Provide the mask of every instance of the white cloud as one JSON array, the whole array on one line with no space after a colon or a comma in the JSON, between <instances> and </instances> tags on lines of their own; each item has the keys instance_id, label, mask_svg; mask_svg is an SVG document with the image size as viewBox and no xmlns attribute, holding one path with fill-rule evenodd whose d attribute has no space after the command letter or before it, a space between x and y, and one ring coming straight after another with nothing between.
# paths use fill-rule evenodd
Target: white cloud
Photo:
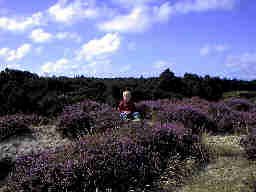
<instances>
[{"instance_id":1,"label":"white cloud","mask_svg":"<svg viewBox=\"0 0 256 192\"><path fill-rule=\"evenodd\" d=\"M83 45L81 50L77 51L77 60L85 59L88 61L89 61L96 58L95 57L101 56L107 54L109 54L115 52L119 49L120 43L120 38L118 34L114 34L111 33L107 34L102 38L100 39L95 39L90 41L86 44Z\"/></svg>"},{"instance_id":2,"label":"white cloud","mask_svg":"<svg viewBox=\"0 0 256 192\"><path fill-rule=\"evenodd\" d=\"M254 67L256 64L256 53L252 54L246 53L244 54L243 54L239 56L227 56L226 61L226 66L229 67L237 67L241 68L239 67L247 68Z\"/></svg>"},{"instance_id":3,"label":"white cloud","mask_svg":"<svg viewBox=\"0 0 256 192\"><path fill-rule=\"evenodd\" d=\"M26 70L22 67L21 66L20 64L13 63L11 64L7 64L6 68L7 67L9 69L13 69L24 70L22 71Z\"/></svg>"},{"instance_id":4,"label":"white cloud","mask_svg":"<svg viewBox=\"0 0 256 192\"><path fill-rule=\"evenodd\" d=\"M112 0L112 2L117 4L125 8L127 8L143 5L147 4L157 1L155 0L135 0L131 1L127 0Z\"/></svg>"},{"instance_id":5,"label":"white cloud","mask_svg":"<svg viewBox=\"0 0 256 192\"><path fill-rule=\"evenodd\" d=\"M143 32L147 30L156 23L161 23L168 22L172 15L181 14L185 14L191 12L197 12L213 10L231 10L235 5L237 1L235 0L189 0L179 1L175 4L171 5L169 1L167 1L159 5L155 6L150 5L150 3L160 3L153 0L137 0L133 1L121 0L112 0L112 2L118 3L130 11L128 14L121 14L117 15L113 18L102 23L97 24L98 29L104 31L110 32L111 31L115 31L127 33L138 33Z\"/></svg>"},{"instance_id":6,"label":"white cloud","mask_svg":"<svg viewBox=\"0 0 256 192\"><path fill-rule=\"evenodd\" d=\"M239 79L243 77L245 79L255 79L256 75L256 53L245 53L243 54L238 56L234 56L230 55L226 57L226 66L229 67L230 71L229 73L234 75L239 76Z\"/></svg>"},{"instance_id":7,"label":"white cloud","mask_svg":"<svg viewBox=\"0 0 256 192\"><path fill-rule=\"evenodd\" d=\"M10 61L22 59L24 56L28 54L31 49L31 45L29 44L24 44L16 50L11 50L8 48L4 48L0 49L0 56L4 57L6 61Z\"/></svg>"},{"instance_id":8,"label":"white cloud","mask_svg":"<svg viewBox=\"0 0 256 192\"><path fill-rule=\"evenodd\" d=\"M28 29L29 28L41 25L45 24L43 23L43 14L40 12L34 14L30 17L23 18L19 17L15 18L1 17L0 20L0 28L4 29L2 30L17 31L24 31Z\"/></svg>"},{"instance_id":9,"label":"white cloud","mask_svg":"<svg viewBox=\"0 0 256 192\"><path fill-rule=\"evenodd\" d=\"M131 13L127 15L119 15L114 18L111 20L97 25L100 30L107 31L129 32L142 32L149 28L150 24L150 19L147 14L148 14L146 9L142 7L138 7L134 9L133 9Z\"/></svg>"},{"instance_id":10,"label":"white cloud","mask_svg":"<svg viewBox=\"0 0 256 192\"><path fill-rule=\"evenodd\" d=\"M206 45L200 49L200 54L201 56L205 56L210 54L210 52L223 52L229 49L229 46L223 44L220 44L216 45Z\"/></svg>"},{"instance_id":11,"label":"white cloud","mask_svg":"<svg viewBox=\"0 0 256 192\"><path fill-rule=\"evenodd\" d=\"M77 63L76 65L75 65L67 59L66 58L62 58L60 59L55 62L48 62L44 64L41 68L44 74L45 73L62 73L72 69L77 69L78 67Z\"/></svg>"},{"instance_id":12,"label":"white cloud","mask_svg":"<svg viewBox=\"0 0 256 192\"><path fill-rule=\"evenodd\" d=\"M153 7L146 5L142 4L140 5L136 5L136 7L133 7L130 13L126 15L121 14L108 21L101 23L97 24L97 26L100 30L105 31L115 31L127 33L138 33L143 32L150 28L154 23L161 22L167 22L172 12L172 7L171 7L169 2L166 2L159 6L153 6Z\"/></svg>"},{"instance_id":13,"label":"white cloud","mask_svg":"<svg viewBox=\"0 0 256 192\"><path fill-rule=\"evenodd\" d=\"M4 48L0 49L0 55L3 56L4 56L8 53L9 49L10 48Z\"/></svg>"},{"instance_id":14,"label":"white cloud","mask_svg":"<svg viewBox=\"0 0 256 192\"><path fill-rule=\"evenodd\" d=\"M21 46L21 48L20 46L16 52L16 56L18 59L23 58L27 53L28 55L29 50L30 52L31 46L30 44L25 44Z\"/></svg>"},{"instance_id":15,"label":"white cloud","mask_svg":"<svg viewBox=\"0 0 256 192\"><path fill-rule=\"evenodd\" d=\"M36 29L31 32L30 37L34 42L38 42L42 43L48 41L49 41L54 38L55 38L59 40L67 39L71 39L75 40L75 41L80 43L82 40L82 39L77 33L65 32L60 32L55 34L57 35L50 34L52 33L44 32L44 30L40 28L41 29Z\"/></svg>"},{"instance_id":16,"label":"white cloud","mask_svg":"<svg viewBox=\"0 0 256 192\"><path fill-rule=\"evenodd\" d=\"M156 22L167 22L169 20L170 16L173 12L173 8L171 7L170 2L167 2L163 4L159 7L155 6L153 9L153 15Z\"/></svg>"},{"instance_id":17,"label":"white cloud","mask_svg":"<svg viewBox=\"0 0 256 192\"><path fill-rule=\"evenodd\" d=\"M54 17L54 19L58 22L62 22L68 24L70 24L75 21L85 18L96 18L98 17L100 13L98 8L97 7L93 7L87 2L86 2L79 0L75 0L75 1L67 5L66 4L67 1L59 1L54 5L50 7L47 11L50 15ZM92 1L88 1L92 4L94 3Z\"/></svg>"},{"instance_id":18,"label":"white cloud","mask_svg":"<svg viewBox=\"0 0 256 192\"><path fill-rule=\"evenodd\" d=\"M112 60L107 59L105 60L95 60L86 65L82 65L84 66L81 68L81 70L86 76L113 76L113 67L111 61Z\"/></svg>"},{"instance_id":19,"label":"white cloud","mask_svg":"<svg viewBox=\"0 0 256 192\"><path fill-rule=\"evenodd\" d=\"M231 10L235 5L238 1L234 0L185 0L187 1L182 1L175 3L173 7L176 13L181 13L185 14L191 12L198 12L212 10L220 9L227 10Z\"/></svg>"},{"instance_id":20,"label":"white cloud","mask_svg":"<svg viewBox=\"0 0 256 192\"><path fill-rule=\"evenodd\" d=\"M77 33L64 32L60 32L56 34L56 38L60 40L67 39L73 39L78 42L81 42L82 39L81 38Z\"/></svg>"},{"instance_id":21,"label":"white cloud","mask_svg":"<svg viewBox=\"0 0 256 192\"><path fill-rule=\"evenodd\" d=\"M210 47L209 46L205 46L200 49L200 54L201 56L205 56L209 54L210 50Z\"/></svg>"},{"instance_id":22,"label":"white cloud","mask_svg":"<svg viewBox=\"0 0 256 192\"><path fill-rule=\"evenodd\" d=\"M39 28L40 29L36 29L31 32L30 38L35 42L43 43L44 42L48 41L52 38L52 34L46 32L45 33L43 29Z\"/></svg>"}]
</instances>

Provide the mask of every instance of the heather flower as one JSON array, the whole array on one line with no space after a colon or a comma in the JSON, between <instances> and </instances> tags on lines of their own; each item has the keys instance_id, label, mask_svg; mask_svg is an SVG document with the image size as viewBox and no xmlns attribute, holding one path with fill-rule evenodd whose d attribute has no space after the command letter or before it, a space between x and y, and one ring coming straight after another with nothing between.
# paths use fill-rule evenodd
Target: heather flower
<instances>
[{"instance_id":1,"label":"heather flower","mask_svg":"<svg viewBox=\"0 0 256 192\"><path fill-rule=\"evenodd\" d=\"M241 111L250 111L250 109L251 109L255 106L247 100L246 99L238 98L230 98L228 99L227 99L223 102L232 109L234 110Z\"/></svg>"}]
</instances>

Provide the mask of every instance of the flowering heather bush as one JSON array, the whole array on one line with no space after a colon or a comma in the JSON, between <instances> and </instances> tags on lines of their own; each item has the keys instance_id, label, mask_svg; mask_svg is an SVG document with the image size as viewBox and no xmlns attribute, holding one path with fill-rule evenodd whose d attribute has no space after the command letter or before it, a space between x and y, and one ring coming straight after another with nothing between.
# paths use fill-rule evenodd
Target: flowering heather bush
<instances>
[{"instance_id":1,"label":"flowering heather bush","mask_svg":"<svg viewBox=\"0 0 256 192\"><path fill-rule=\"evenodd\" d=\"M223 103L217 103L219 104L214 104L210 105L209 110L209 114L211 117L216 123L218 127L218 128L217 132L222 133L226 132L224 133L230 132L228 133L233 133L236 131L241 132L245 132L248 127L253 124L255 120L253 120L253 115L247 112L232 111L232 109L225 104Z\"/></svg>"},{"instance_id":2,"label":"flowering heather bush","mask_svg":"<svg viewBox=\"0 0 256 192\"><path fill-rule=\"evenodd\" d=\"M22 116L14 115L8 116L8 115L0 118L0 141L1 141L15 134L22 132L30 132L30 130L28 124L26 123L25 118L22 118Z\"/></svg>"},{"instance_id":3,"label":"flowering heather bush","mask_svg":"<svg viewBox=\"0 0 256 192\"><path fill-rule=\"evenodd\" d=\"M100 109L97 111L91 111L89 114L92 120L93 130L94 132L101 133L106 131L106 129L113 129L121 126L122 122L123 123L120 118L120 113L116 110L110 106L106 104L102 104Z\"/></svg>"},{"instance_id":4,"label":"flowering heather bush","mask_svg":"<svg viewBox=\"0 0 256 192\"><path fill-rule=\"evenodd\" d=\"M64 151L46 150L43 153L20 157L16 162L13 174L9 174L9 184L14 187L5 192L20 191L20 190L29 191L33 191L33 186L39 191L71 191L95 191L96 187L100 190L104 190L111 187L113 191L124 192L131 186L143 186L159 176L160 174L167 165L166 157L173 155L178 152L186 156L190 155L188 149L194 149L193 154L198 157L200 161L206 157L202 155L202 148L197 146L190 146L199 140L194 136L184 136L185 129L182 123L159 123L154 125L150 132L148 125L136 131L135 135L117 136L110 129L107 135L87 137L83 140L76 142L76 145L68 147ZM102 130L104 126L112 128L116 118L120 120L119 113L107 105L101 105L90 111L84 103L84 109L81 109L81 105L66 106L64 111L61 115L57 125L68 132L88 128L91 120L96 124L92 125ZM184 150L181 146L188 147Z\"/></svg>"},{"instance_id":5,"label":"flowering heather bush","mask_svg":"<svg viewBox=\"0 0 256 192\"><path fill-rule=\"evenodd\" d=\"M102 104L102 105L94 101L90 100L85 100L79 103L79 104L81 107L83 111L88 113L92 111L99 111L102 107L103 106L107 104Z\"/></svg>"},{"instance_id":6,"label":"flowering heather bush","mask_svg":"<svg viewBox=\"0 0 256 192\"><path fill-rule=\"evenodd\" d=\"M72 155L72 159L70 158L64 162L56 164L56 161L53 153L49 151L38 155L30 156L25 156L17 160L15 166L16 173L10 176L10 182L13 187L10 191L25 190L31 191L33 182L37 182L37 189L42 188L38 191L46 191L50 188L55 189L58 191L95 191L96 186L101 190L106 189L107 187L111 188L115 191L126 191L130 185L142 186L149 182L160 174L161 170L161 163L158 152L153 152L146 148L137 144L129 137L121 137L114 141L112 136L105 136L94 142L83 141L72 149L69 150L75 151L77 155ZM40 177L42 178L32 181L32 180Z\"/></svg>"},{"instance_id":7,"label":"flowering heather bush","mask_svg":"<svg viewBox=\"0 0 256 192\"><path fill-rule=\"evenodd\" d=\"M155 100L148 100L146 101L142 101L138 103L140 104L144 104L150 107L150 109L158 111L158 110L162 110L163 108L161 102L161 100L153 101Z\"/></svg>"},{"instance_id":8,"label":"flowering heather bush","mask_svg":"<svg viewBox=\"0 0 256 192\"><path fill-rule=\"evenodd\" d=\"M90 127L92 132L105 132L105 130L109 128L112 129L118 126L116 125L120 123L120 113L110 106L106 104L99 104L96 102L88 100L85 100L81 102L76 104L64 107L63 111L68 112L66 113L72 114L74 110L75 111L81 111L88 114Z\"/></svg>"},{"instance_id":9,"label":"flowering heather bush","mask_svg":"<svg viewBox=\"0 0 256 192\"><path fill-rule=\"evenodd\" d=\"M48 124L51 120L51 118L43 116L42 116L35 114L30 114L26 115L21 113L22 114L16 114L16 116L17 116L21 119L23 119L26 124L31 125L36 125L34 126L40 125L44 125Z\"/></svg>"},{"instance_id":10,"label":"flowering heather bush","mask_svg":"<svg viewBox=\"0 0 256 192\"><path fill-rule=\"evenodd\" d=\"M154 143L157 147L157 151L160 152L160 157L164 160L168 159L166 157L170 156L170 152L173 155L178 153L180 156L181 160L183 160L190 156L191 156L195 157L197 162L200 163L208 163L210 160L209 154L204 146L200 144L201 139L199 135L193 134L191 132L187 132L182 124L168 123L160 124L160 123L155 126L153 130L154 139Z\"/></svg>"},{"instance_id":11,"label":"flowering heather bush","mask_svg":"<svg viewBox=\"0 0 256 192\"><path fill-rule=\"evenodd\" d=\"M238 98L228 98L230 99L226 99L224 102L225 104L233 110L242 111L248 112L249 111L255 106L246 99Z\"/></svg>"},{"instance_id":12,"label":"flowering heather bush","mask_svg":"<svg viewBox=\"0 0 256 192\"><path fill-rule=\"evenodd\" d=\"M188 129L192 129L192 134L198 134L202 132L206 129L209 131L213 131L213 133L216 129L216 124L209 118L204 114L202 113L197 109L190 106L183 106L179 107L173 108L168 112L168 120L171 121L179 122L183 123L186 128ZM169 109L170 108L166 109L169 110Z\"/></svg>"},{"instance_id":13,"label":"flowering heather bush","mask_svg":"<svg viewBox=\"0 0 256 192\"><path fill-rule=\"evenodd\" d=\"M153 114L152 113L153 111L158 113L159 114L155 117L154 117L156 121L166 120L168 116L169 115L167 115L169 111L177 106L177 105L170 102L173 100L164 99L163 100L151 101L153 100L143 101L139 102L136 106L137 111L139 111L142 116L143 117L147 119L152 119Z\"/></svg>"},{"instance_id":14,"label":"flowering heather bush","mask_svg":"<svg viewBox=\"0 0 256 192\"><path fill-rule=\"evenodd\" d=\"M181 104L188 105L192 105L194 107L200 108L206 106L208 106L209 104L213 104L217 103L213 101L208 101L197 96L194 96L190 98L185 98L183 99Z\"/></svg>"},{"instance_id":15,"label":"flowering heather bush","mask_svg":"<svg viewBox=\"0 0 256 192\"><path fill-rule=\"evenodd\" d=\"M193 108L199 109L201 113L206 114L204 115L208 116L208 110L210 105L218 103L214 101L208 101L197 96L195 96L191 98L184 98L182 103L179 103L179 106L185 106L183 107L189 106Z\"/></svg>"},{"instance_id":16,"label":"flowering heather bush","mask_svg":"<svg viewBox=\"0 0 256 192\"><path fill-rule=\"evenodd\" d=\"M85 100L83 101L82 101L78 103L70 105L66 105L63 109L63 111L71 112L75 110L78 110L83 111L87 113L91 112L92 111L98 111L103 107L100 104L94 101L90 100Z\"/></svg>"},{"instance_id":17,"label":"flowering heather bush","mask_svg":"<svg viewBox=\"0 0 256 192\"><path fill-rule=\"evenodd\" d=\"M208 111L209 115L210 115L214 118L220 116L232 113L232 109L229 107L224 103L219 103L215 104L210 104L209 107Z\"/></svg>"},{"instance_id":18,"label":"flowering heather bush","mask_svg":"<svg viewBox=\"0 0 256 192\"><path fill-rule=\"evenodd\" d=\"M167 157L171 155L173 155L181 151L178 151L179 146L182 138L185 132L184 126L181 124L168 123L160 124L162 123L158 123L152 127L152 133L153 139L151 144L156 148L151 150L154 150L152 151L159 152L162 159L163 160L167 160Z\"/></svg>"},{"instance_id":19,"label":"flowering heather bush","mask_svg":"<svg viewBox=\"0 0 256 192\"><path fill-rule=\"evenodd\" d=\"M68 147L66 153L60 151L48 150L35 155L25 156L18 158L15 165L15 173L10 174L9 181L13 187L10 191L26 190L31 191L33 185L40 191L47 191L51 189L57 191L95 191L97 185L100 191L110 187L114 191L125 191L131 186L137 187L144 186L155 178L159 176L167 165L167 156L176 154L176 152L182 153L181 141L183 141L184 131L185 130L183 124L177 124L171 123L169 124L156 124L150 133L149 127L145 127L143 135L143 129L138 133L136 139L131 135L115 137L110 131L108 135L88 137L84 140L76 141L76 145Z\"/></svg>"},{"instance_id":20,"label":"flowering heather bush","mask_svg":"<svg viewBox=\"0 0 256 192\"><path fill-rule=\"evenodd\" d=\"M171 135L175 135L181 137L184 135L185 131L184 126L181 124L174 123L170 123L162 122L164 123L159 122L155 124L152 129L152 133L154 137L159 139L163 137L160 136L167 136L167 137Z\"/></svg>"},{"instance_id":21,"label":"flowering heather bush","mask_svg":"<svg viewBox=\"0 0 256 192\"><path fill-rule=\"evenodd\" d=\"M57 123L57 131L60 131L63 137L67 136L72 138L77 137L79 132L85 133L86 134L90 131L90 127L89 118L88 114L85 112L74 109L75 110L70 109L72 110L67 110L63 112L60 116L60 118Z\"/></svg>"}]
</instances>

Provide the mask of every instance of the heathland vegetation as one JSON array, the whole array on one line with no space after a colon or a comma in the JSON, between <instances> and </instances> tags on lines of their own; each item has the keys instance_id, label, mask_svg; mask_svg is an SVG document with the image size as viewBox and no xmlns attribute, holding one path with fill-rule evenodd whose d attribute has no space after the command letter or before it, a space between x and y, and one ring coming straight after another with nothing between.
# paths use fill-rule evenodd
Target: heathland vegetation
<instances>
[{"instance_id":1,"label":"heathland vegetation","mask_svg":"<svg viewBox=\"0 0 256 192\"><path fill-rule=\"evenodd\" d=\"M203 78L192 74L185 74L183 78L176 77L167 69L157 78L124 78L108 79L77 77L73 78L61 77L39 77L32 73L6 69L0 73L1 88L0 99L1 112L0 125L0 143L6 139L24 132L30 133L32 128L48 124L54 126L55 133L69 139L71 143L57 149L53 147L49 150L23 155L14 160L7 158L0 160L0 180L4 181L0 190L5 192L20 191L97 191L150 191L173 191L177 190L208 191L238 191L256 191L255 167L254 163L256 149L255 134L256 112L255 95L253 94L255 82L221 79L207 76ZM122 90L126 87L131 88L137 111L142 115L142 120L138 122L126 122L120 119L116 108L122 97ZM231 164L239 167L233 175L229 176L229 182L237 185L228 185L226 181L207 185L210 181L224 180L223 175L231 169L225 169L215 178L208 174L208 181L202 180L206 175L200 177L202 170L206 171L208 165L218 165L219 159L227 166ZM232 139L231 144L225 138ZM243 170L248 170L246 174Z\"/></svg>"}]
</instances>

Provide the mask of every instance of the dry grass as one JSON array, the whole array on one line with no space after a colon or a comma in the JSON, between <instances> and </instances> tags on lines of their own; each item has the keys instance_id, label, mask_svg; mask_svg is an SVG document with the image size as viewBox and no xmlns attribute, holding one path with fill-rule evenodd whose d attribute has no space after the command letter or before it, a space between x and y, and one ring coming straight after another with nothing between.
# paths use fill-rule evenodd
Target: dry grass
<instances>
[{"instance_id":1,"label":"dry grass","mask_svg":"<svg viewBox=\"0 0 256 192\"><path fill-rule=\"evenodd\" d=\"M162 187L169 191L186 192L206 192L204 191L215 192L217 191L222 192L227 192L231 191L242 192L253 192L255 189L251 184L252 181L256 182L256 163L254 162L248 161L244 155L244 149L238 145L241 136L236 135L226 136L212 136L207 134L203 134L202 141L207 148L210 154L211 161L203 170L199 170L195 165L193 161L189 160L182 163L180 163L180 167L183 167L184 171L190 172L190 176L185 180L184 180L182 186L176 187L170 183L174 180L169 178L165 183L162 183Z\"/></svg>"}]
</instances>

